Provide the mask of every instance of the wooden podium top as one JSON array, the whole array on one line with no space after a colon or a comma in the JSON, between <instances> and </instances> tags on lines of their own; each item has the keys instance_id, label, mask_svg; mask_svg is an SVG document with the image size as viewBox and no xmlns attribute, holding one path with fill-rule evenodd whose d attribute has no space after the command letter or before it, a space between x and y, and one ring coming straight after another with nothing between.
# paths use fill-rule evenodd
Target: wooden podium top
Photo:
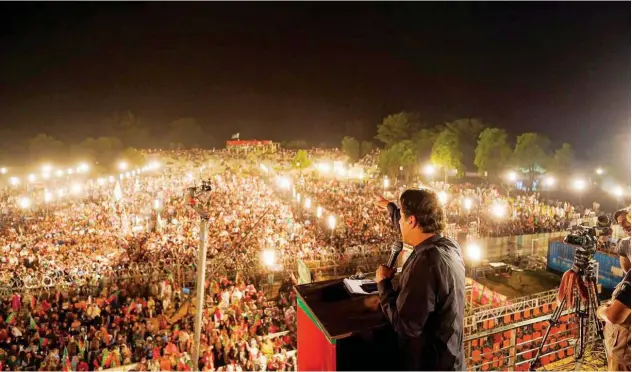
<instances>
[{"instance_id":1,"label":"wooden podium top","mask_svg":"<svg viewBox=\"0 0 632 372\"><path fill-rule=\"evenodd\" d=\"M379 300L377 295L353 295L348 293L343 284L343 278L299 285L294 287L298 297L306 306L310 316L324 332L329 339L342 339L359 332L384 326L389 323L379 307Z\"/></svg>"}]
</instances>

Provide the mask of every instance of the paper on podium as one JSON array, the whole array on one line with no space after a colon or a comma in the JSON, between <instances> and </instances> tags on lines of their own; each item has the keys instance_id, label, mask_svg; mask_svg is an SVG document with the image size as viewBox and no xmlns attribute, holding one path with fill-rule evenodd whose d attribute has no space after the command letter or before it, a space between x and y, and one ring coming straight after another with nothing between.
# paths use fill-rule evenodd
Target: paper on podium
<instances>
[{"instance_id":1,"label":"paper on podium","mask_svg":"<svg viewBox=\"0 0 632 372\"><path fill-rule=\"evenodd\" d=\"M366 295L377 294L378 292L377 288L377 284L374 280L370 279L355 280L353 279L344 279L343 281L344 285L348 292L355 294L362 294Z\"/></svg>"}]
</instances>

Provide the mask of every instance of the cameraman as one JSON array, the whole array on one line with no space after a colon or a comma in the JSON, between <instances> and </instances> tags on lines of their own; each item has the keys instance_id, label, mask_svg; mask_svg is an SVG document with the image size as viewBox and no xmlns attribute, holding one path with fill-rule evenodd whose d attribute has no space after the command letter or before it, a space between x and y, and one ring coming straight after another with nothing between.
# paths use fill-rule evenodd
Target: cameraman
<instances>
[{"instance_id":1,"label":"cameraman","mask_svg":"<svg viewBox=\"0 0 632 372\"><path fill-rule=\"evenodd\" d=\"M463 322L465 303L465 270L460 248L456 242L441 235L446 223L445 213L436 192L428 188L407 190L400 195L401 210L394 204L382 199L377 204L388 208L393 222L398 224L403 242L415 248L404 264L399 282L399 289L395 291L390 281L396 271L381 264L376 273L381 308L398 335L400 354L399 361L403 362L403 370L443 370L458 371L465 370L463 339Z\"/></svg>"},{"instance_id":2,"label":"cameraman","mask_svg":"<svg viewBox=\"0 0 632 372\"><path fill-rule=\"evenodd\" d=\"M629 271L631 267L630 256L630 234L631 230L630 215L630 209L628 208L617 211L614 216L617 223L621 228L624 231L625 237L621 239L617 242L617 252L620 257L620 263L622 270L623 268L624 273Z\"/></svg>"},{"instance_id":3,"label":"cameraman","mask_svg":"<svg viewBox=\"0 0 632 372\"><path fill-rule=\"evenodd\" d=\"M630 371L631 367L630 359L632 355L630 347L631 341L631 323L630 316L631 288L629 265L629 245L630 237L620 240L617 247L620 251L622 268L624 265L624 258L627 259L627 271L624 278L616 287L612 295L611 301L607 304L598 308L597 312L597 316L606 322L604 330L605 341L609 358L608 366L608 370L615 371ZM629 210L623 216L619 215L615 217L629 235L630 217ZM627 256L622 256L621 245L627 241Z\"/></svg>"}]
</instances>

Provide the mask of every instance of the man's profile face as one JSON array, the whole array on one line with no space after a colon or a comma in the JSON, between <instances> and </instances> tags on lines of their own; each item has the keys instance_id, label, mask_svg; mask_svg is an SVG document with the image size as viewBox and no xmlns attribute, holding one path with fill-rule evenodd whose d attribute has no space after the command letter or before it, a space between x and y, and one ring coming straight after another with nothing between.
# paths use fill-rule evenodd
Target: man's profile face
<instances>
[{"instance_id":1,"label":"man's profile face","mask_svg":"<svg viewBox=\"0 0 632 372\"><path fill-rule=\"evenodd\" d=\"M410 245L409 238L411 230L415 227L415 220L414 216L409 217L405 215L402 210L400 214L399 225L402 237L402 242Z\"/></svg>"}]
</instances>

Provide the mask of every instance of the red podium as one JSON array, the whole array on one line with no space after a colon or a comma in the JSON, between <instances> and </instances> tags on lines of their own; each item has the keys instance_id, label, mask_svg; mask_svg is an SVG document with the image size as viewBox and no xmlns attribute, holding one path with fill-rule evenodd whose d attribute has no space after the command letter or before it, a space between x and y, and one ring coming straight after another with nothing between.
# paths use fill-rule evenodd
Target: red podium
<instances>
[{"instance_id":1,"label":"red podium","mask_svg":"<svg viewBox=\"0 0 632 372\"><path fill-rule=\"evenodd\" d=\"M387 320L379 308L377 296L352 295L347 292L341 279L299 285L295 287L298 305L297 323L298 343L298 371L397 370L397 341L396 336Z\"/></svg>"}]
</instances>

